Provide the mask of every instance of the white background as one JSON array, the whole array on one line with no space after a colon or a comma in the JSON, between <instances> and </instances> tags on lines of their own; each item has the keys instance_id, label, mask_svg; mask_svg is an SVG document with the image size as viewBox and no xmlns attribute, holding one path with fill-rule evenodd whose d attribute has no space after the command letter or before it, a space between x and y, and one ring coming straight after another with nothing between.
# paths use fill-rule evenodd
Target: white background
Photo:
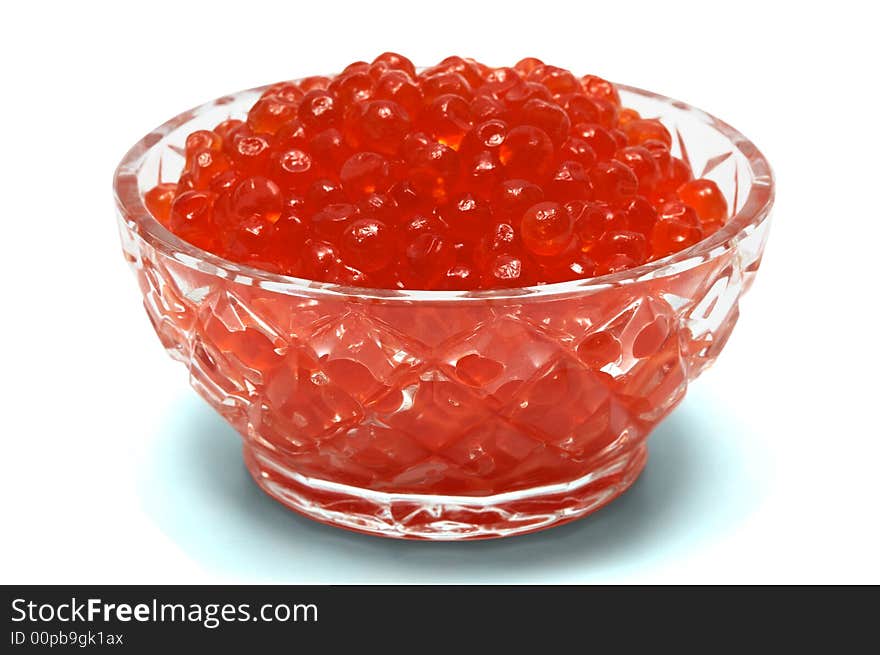
<instances>
[{"instance_id":1,"label":"white background","mask_svg":"<svg viewBox=\"0 0 880 655\"><path fill-rule=\"evenodd\" d=\"M878 379L878 243L880 232L880 121L877 117L877 20L858 8L871 3L810 3L542 2L236 2L152 2L135 3L9 3L0 24L0 72L4 97L0 106L0 312L2 409L0 582L180 583L242 581L315 582L880 582ZM292 515L256 491L241 465L238 437L189 389L184 369L165 356L142 309L137 287L119 252L110 187L113 167L132 143L172 115L227 92L268 82L335 70L390 48L423 65L457 53L505 66L526 55L681 98L729 121L758 144L775 168L778 184L774 223L763 267L742 308L741 321L718 364L693 385L685 401L651 438L652 457L644 476L628 494L590 518L540 534L487 543L445 544L401 543L345 533Z\"/></svg>"}]
</instances>

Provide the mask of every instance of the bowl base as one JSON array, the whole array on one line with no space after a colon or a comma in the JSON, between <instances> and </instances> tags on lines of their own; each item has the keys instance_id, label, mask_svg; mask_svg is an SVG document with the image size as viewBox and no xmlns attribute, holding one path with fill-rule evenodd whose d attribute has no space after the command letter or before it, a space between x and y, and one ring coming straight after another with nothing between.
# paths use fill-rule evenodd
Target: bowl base
<instances>
[{"instance_id":1,"label":"bowl base","mask_svg":"<svg viewBox=\"0 0 880 655\"><path fill-rule=\"evenodd\" d=\"M528 533L563 524L590 514L619 496L635 482L647 462L647 447L643 444L626 452L587 475L567 483L525 489L488 496L452 496L380 492L307 477L286 468L269 458L266 453L245 445L244 458L252 477L267 494L287 507L316 521L358 532L392 538L443 541L498 538Z\"/></svg>"}]
</instances>

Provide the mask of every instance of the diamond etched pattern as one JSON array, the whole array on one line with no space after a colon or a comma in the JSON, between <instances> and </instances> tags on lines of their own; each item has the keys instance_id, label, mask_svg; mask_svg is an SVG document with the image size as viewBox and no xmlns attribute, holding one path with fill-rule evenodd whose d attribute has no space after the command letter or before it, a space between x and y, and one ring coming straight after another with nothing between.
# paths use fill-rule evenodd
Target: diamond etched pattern
<instances>
[{"instance_id":1,"label":"diamond etched pattern","mask_svg":"<svg viewBox=\"0 0 880 655\"><path fill-rule=\"evenodd\" d=\"M145 306L166 350L189 366L193 386L245 437L248 461L261 484L282 501L319 518L358 529L402 536L432 537L441 532L467 537L530 529L587 511L631 482L644 460L644 442L651 430L682 398L689 381L714 359L735 324L743 277L736 251L666 279L609 288L571 299L522 298L489 303L427 306L395 300L393 311L424 315L396 325L386 305L352 298L348 303L283 294L208 275L172 259L131 235L138 248L135 266L144 292ZM581 487L555 500L516 500L471 508L439 505L435 516L416 503L400 518L400 502L387 506L369 499L369 493L483 498L588 479ZM608 363L585 356L578 346L597 333L609 334L620 353ZM362 490L367 496L321 499L307 486L311 480L327 481L342 488ZM467 328L438 340L432 326L460 324ZM466 321L453 315L466 310Z\"/></svg>"}]
</instances>

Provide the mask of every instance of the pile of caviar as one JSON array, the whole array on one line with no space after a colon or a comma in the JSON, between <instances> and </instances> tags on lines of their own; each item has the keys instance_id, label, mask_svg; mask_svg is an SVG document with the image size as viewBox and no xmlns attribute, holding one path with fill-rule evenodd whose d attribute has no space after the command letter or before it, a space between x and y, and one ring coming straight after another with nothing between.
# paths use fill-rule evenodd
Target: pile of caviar
<instances>
[{"instance_id":1,"label":"pile of caviar","mask_svg":"<svg viewBox=\"0 0 880 655\"><path fill-rule=\"evenodd\" d=\"M186 241L228 259L270 271L308 279L377 288L462 290L528 286L590 277L632 268L691 246L721 227L729 214L725 198L713 181L695 178L687 162L671 154L672 135L659 121L622 106L614 85L594 75L579 76L529 57L511 67L493 68L456 55L418 73L404 56L385 52L371 63L355 62L338 75L278 83L266 89L243 120L227 119L211 130L194 131L185 141L185 165L177 183L161 183L146 193L146 205L158 220Z\"/></svg>"}]
</instances>

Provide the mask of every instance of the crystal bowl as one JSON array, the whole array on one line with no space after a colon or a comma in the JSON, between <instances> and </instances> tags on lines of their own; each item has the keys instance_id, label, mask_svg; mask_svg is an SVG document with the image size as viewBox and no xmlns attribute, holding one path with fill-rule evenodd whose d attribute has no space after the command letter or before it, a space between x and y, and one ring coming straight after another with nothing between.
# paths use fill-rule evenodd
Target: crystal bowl
<instances>
[{"instance_id":1,"label":"crystal bowl","mask_svg":"<svg viewBox=\"0 0 880 655\"><path fill-rule=\"evenodd\" d=\"M390 537L441 540L499 537L539 530L584 516L626 491L647 463L647 435L682 400L688 385L718 356L738 318L738 299L750 285L760 263L774 194L769 165L753 144L727 124L691 106L643 90L618 85L623 104L648 117L659 117L673 135L673 153L689 161L696 174L717 181L733 214L725 228L687 250L637 268L597 278L526 288L467 292L409 291L347 287L278 275L230 262L185 242L164 228L146 209L142 194L157 183L180 175L185 137L195 129L210 129L225 118L243 118L263 88L223 97L177 116L147 135L128 152L115 172L114 187L124 254L136 273L148 315L165 349L188 368L192 386L243 436L245 463L259 486L287 507L317 520L353 530Z\"/></svg>"}]
</instances>

